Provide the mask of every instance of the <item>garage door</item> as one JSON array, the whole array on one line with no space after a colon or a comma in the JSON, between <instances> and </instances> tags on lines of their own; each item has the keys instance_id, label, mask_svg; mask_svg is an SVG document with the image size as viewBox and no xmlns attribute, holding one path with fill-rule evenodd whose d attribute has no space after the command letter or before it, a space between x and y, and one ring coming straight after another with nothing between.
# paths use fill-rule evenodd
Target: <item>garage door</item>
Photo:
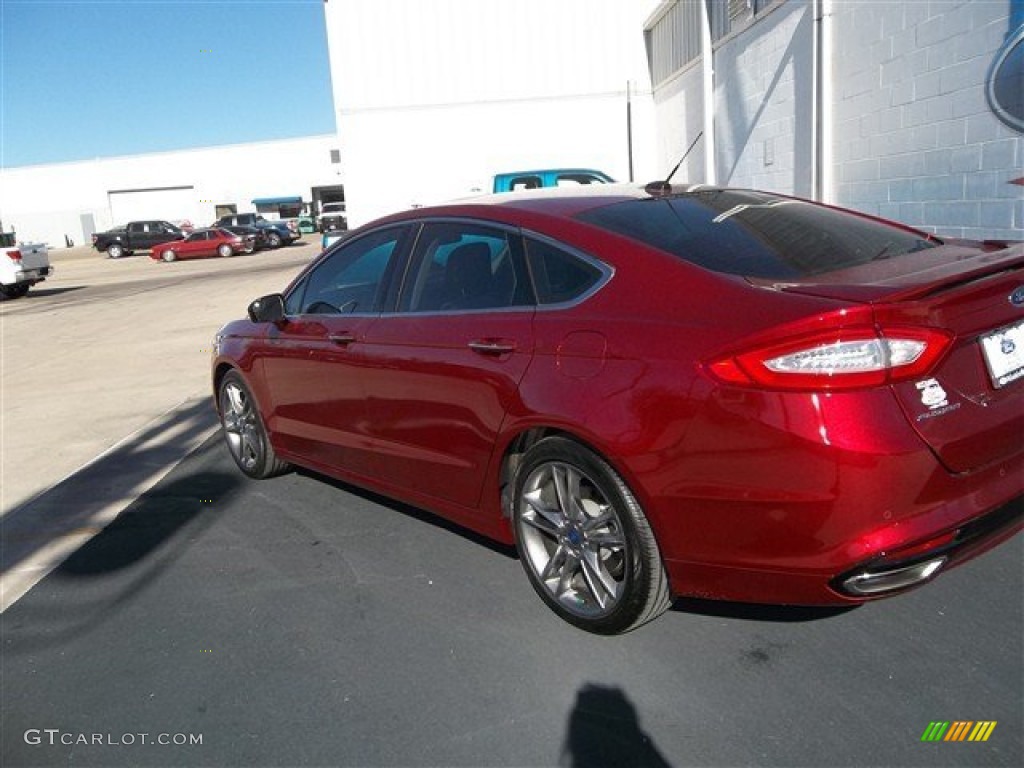
<instances>
[{"instance_id":1,"label":"garage door","mask_svg":"<svg viewBox=\"0 0 1024 768\"><path fill-rule=\"evenodd\" d=\"M109 191L108 198L113 225L122 225L130 221L152 219L164 220L173 222L187 220L199 225L197 219L199 212L198 200L193 186L189 186Z\"/></svg>"}]
</instances>

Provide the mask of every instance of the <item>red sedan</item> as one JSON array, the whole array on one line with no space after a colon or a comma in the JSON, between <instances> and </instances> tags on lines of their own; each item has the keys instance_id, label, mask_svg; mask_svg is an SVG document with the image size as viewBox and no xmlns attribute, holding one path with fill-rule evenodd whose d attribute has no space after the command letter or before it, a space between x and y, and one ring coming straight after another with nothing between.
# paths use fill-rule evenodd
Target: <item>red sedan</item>
<instances>
[{"instance_id":1,"label":"red sedan","mask_svg":"<svg viewBox=\"0 0 1024 768\"><path fill-rule=\"evenodd\" d=\"M171 262L181 259L201 258L217 256L228 257L250 250L245 238L224 229L211 228L195 230L183 240L169 242L153 247L151 254L151 259Z\"/></svg>"},{"instance_id":2,"label":"red sedan","mask_svg":"<svg viewBox=\"0 0 1024 768\"><path fill-rule=\"evenodd\" d=\"M896 224L810 202L747 190L616 186L515 194L399 214L364 227L320 256L281 294L266 295L216 335L212 385L228 448L244 474L265 479L297 464L419 506L502 542L514 543L533 588L558 615L598 634L624 632L661 614L674 595L756 602L847 606L919 585L1021 530L1024 466L1024 245L946 240Z\"/></svg>"}]
</instances>

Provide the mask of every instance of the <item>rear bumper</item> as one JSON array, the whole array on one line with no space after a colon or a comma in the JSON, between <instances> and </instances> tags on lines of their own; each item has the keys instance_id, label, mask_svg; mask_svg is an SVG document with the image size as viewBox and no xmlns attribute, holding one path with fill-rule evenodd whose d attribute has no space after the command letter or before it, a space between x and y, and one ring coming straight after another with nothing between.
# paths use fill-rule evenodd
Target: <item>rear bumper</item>
<instances>
[{"instance_id":1,"label":"rear bumper","mask_svg":"<svg viewBox=\"0 0 1024 768\"><path fill-rule=\"evenodd\" d=\"M837 594L858 599L882 597L926 583L941 573L986 552L1015 535L1024 527L1024 496L991 512L919 545L913 545L862 564L832 580L830 586Z\"/></svg>"},{"instance_id":2,"label":"rear bumper","mask_svg":"<svg viewBox=\"0 0 1024 768\"><path fill-rule=\"evenodd\" d=\"M928 510L862 531L843 540L806 542L807 551L790 552L785 558L770 544L762 550L760 564L756 548L747 549L731 564L726 557L714 561L667 557L665 562L674 594L704 598L757 603L803 605L853 605L903 592L923 584L1005 542L1024 529L1024 502L1021 461L1016 461L1016 470L986 478L958 479L965 482L963 497L934 505Z\"/></svg>"},{"instance_id":3,"label":"rear bumper","mask_svg":"<svg viewBox=\"0 0 1024 768\"><path fill-rule=\"evenodd\" d=\"M56 270L51 266L29 269L19 269L13 274L14 280L13 284L27 284L32 285L44 280Z\"/></svg>"},{"instance_id":4,"label":"rear bumper","mask_svg":"<svg viewBox=\"0 0 1024 768\"><path fill-rule=\"evenodd\" d=\"M951 474L907 427L905 417L884 394L861 393L847 398L837 395L822 400L819 421L802 428L796 408L770 408L771 400L736 400L747 418L733 420L718 412L708 429L698 432L694 452L656 462L645 456L627 482L654 493L641 500L661 549L675 594L756 603L818 605L855 604L917 586L991 549L1024 528L1020 511L1024 501L1024 450L970 473ZM816 439L815 428L828 437Z\"/></svg>"}]
</instances>

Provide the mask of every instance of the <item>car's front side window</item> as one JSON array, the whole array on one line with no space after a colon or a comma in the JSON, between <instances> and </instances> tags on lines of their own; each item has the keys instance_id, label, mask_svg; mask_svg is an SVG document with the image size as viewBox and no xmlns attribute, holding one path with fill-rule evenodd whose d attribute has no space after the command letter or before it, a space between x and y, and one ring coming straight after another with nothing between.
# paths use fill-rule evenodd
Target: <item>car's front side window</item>
<instances>
[{"instance_id":1,"label":"car's front side window","mask_svg":"<svg viewBox=\"0 0 1024 768\"><path fill-rule=\"evenodd\" d=\"M522 261L518 235L507 230L465 222L437 222L425 225L419 238L399 304L399 310L409 312L427 312L494 309L534 305L533 297Z\"/></svg>"},{"instance_id":2,"label":"car's front side window","mask_svg":"<svg viewBox=\"0 0 1024 768\"><path fill-rule=\"evenodd\" d=\"M312 271L286 298L286 309L289 314L336 314L363 313L377 311L382 288L392 259L398 251L407 229L403 227L393 227L366 235L337 249Z\"/></svg>"}]
</instances>

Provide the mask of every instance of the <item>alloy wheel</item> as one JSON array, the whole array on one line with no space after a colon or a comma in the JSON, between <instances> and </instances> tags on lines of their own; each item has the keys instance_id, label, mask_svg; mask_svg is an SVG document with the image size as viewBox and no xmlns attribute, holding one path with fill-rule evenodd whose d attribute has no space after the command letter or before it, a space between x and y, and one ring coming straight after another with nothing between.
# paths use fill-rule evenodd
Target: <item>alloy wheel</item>
<instances>
[{"instance_id":1,"label":"alloy wheel","mask_svg":"<svg viewBox=\"0 0 1024 768\"><path fill-rule=\"evenodd\" d=\"M538 465L527 477L519 497L518 532L528 566L552 599L567 612L584 619L605 617L616 609L626 590L630 558L629 545L619 512L599 485L580 468L564 462L552 461Z\"/></svg>"},{"instance_id":2,"label":"alloy wheel","mask_svg":"<svg viewBox=\"0 0 1024 768\"><path fill-rule=\"evenodd\" d=\"M247 393L236 382L229 382L222 388L221 399L221 414L228 447L237 463L245 470L254 471L262 458L262 441L257 424L255 411Z\"/></svg>"}]
</instances>

